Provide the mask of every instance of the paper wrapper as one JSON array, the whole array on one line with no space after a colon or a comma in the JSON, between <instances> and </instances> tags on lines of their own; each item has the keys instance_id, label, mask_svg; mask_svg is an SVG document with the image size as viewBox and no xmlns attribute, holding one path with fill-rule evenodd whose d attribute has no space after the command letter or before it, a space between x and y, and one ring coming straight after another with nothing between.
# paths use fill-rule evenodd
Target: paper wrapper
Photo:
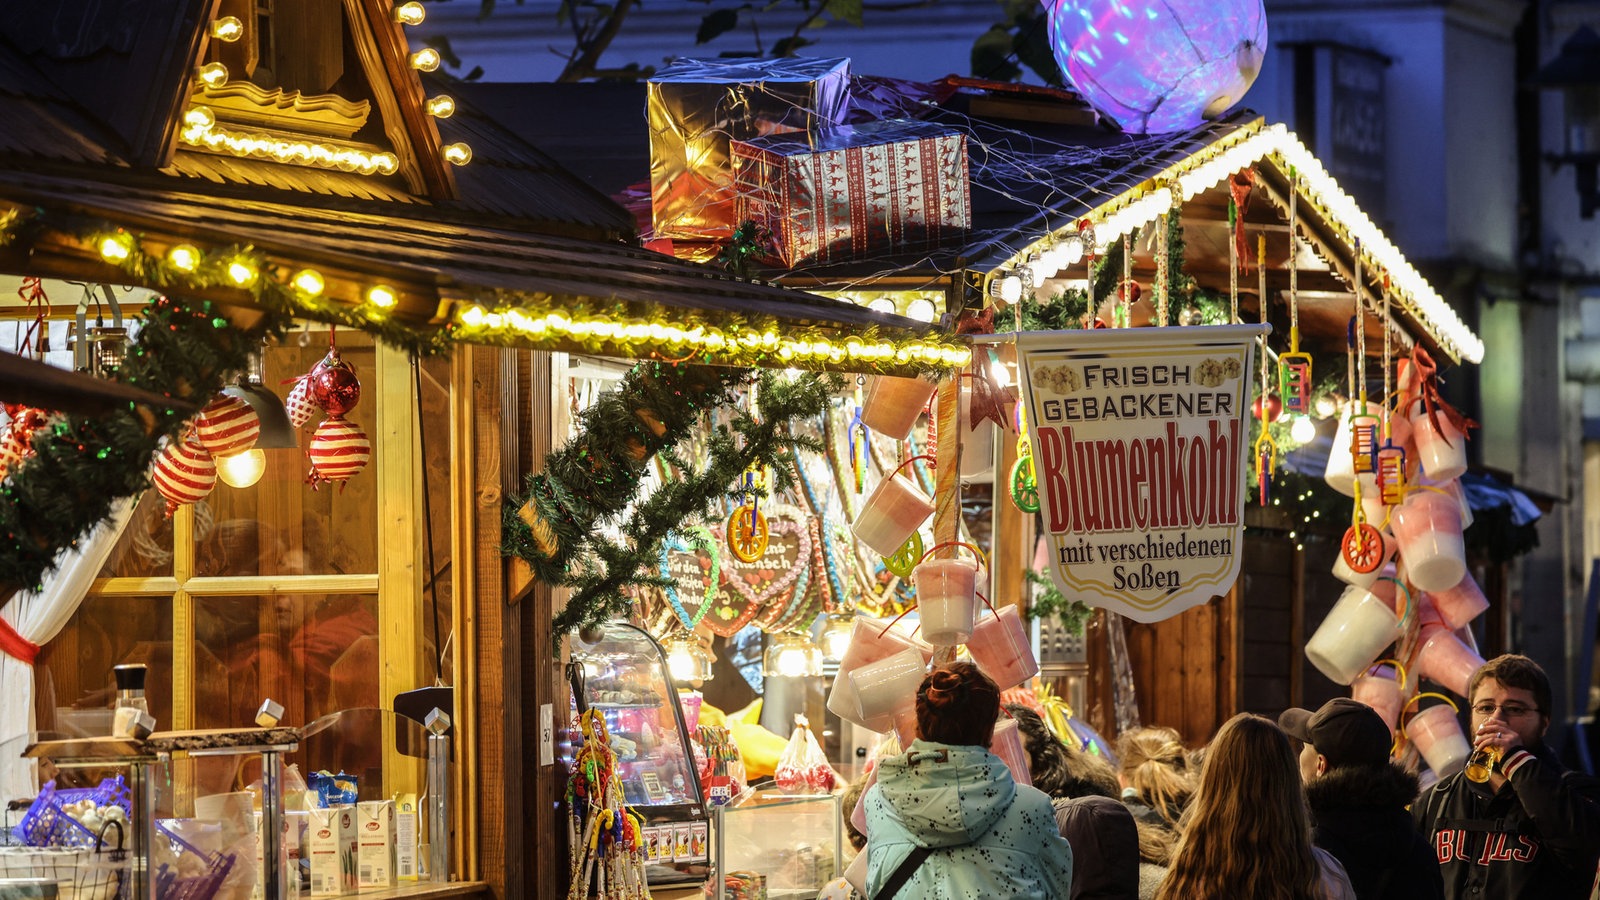
<instances>
[{"instance_id":1,"label":"paper wrapper","mask_svg":"<svg viewBox=\"0 0 1600 900\"><path fill-rule=\"evenodd\" d=\"M651 140L651 175L654 236L661 240L726 242L737 224L729 142L788 132L809 133L842 122L847 106L848 59L785 58L758 60L679 60L658 72L647 85L647 114Z\"/></svg>"},{"instance_id":2,"label":"paper wrapper","mask_svg":"<svg viewBox=\"0 0 1600 900\"><path fill-rule=\"evenodd\" d=\"M885 251L926 249L964 234L971 226L971 208L966 135L945 126L916 121L890 121L824 130L813 136L777 135L732 143L736 186L739 192L737 221L754 220L772 233L774 259L789 267L810 262L837 262Z\"/></svg>"}]
</instances>

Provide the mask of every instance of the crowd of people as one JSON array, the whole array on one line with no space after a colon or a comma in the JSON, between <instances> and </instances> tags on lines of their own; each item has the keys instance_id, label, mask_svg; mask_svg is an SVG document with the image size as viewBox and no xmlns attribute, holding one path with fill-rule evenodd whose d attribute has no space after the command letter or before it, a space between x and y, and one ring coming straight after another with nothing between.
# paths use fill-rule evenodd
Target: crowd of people
<instances>
[{"instance_id":1,"label":"crowd of people","mask_svg":"<svg viewBox=\"0 0 1600 900\"><path fill-rule=\"evenodd\" d=\"M1499 762L1481 784L1455 772L1421 789L1417 774L1391 760L1392 732L1375 710L1355 700L1337 697L1317 710L1288 709L1275 721L1245 712L1226 721L1206 747L1191 750L1172 728L1142 727L1119 735L1115 762L1058 740L1031 709L1002 704L996 685L969 662L936 667L916 692L918 736L908 747L886 755L845 795L848 834L859 853L844 877L824 897L912 900L919 898L1061 898L1065 900L1236 898L1243 900L1495 900L1600 897L1600 781L1566 770L1543 741L1551 717L1547 674L1529 658L1507 654L1484 663L1470 681L1472 743L1499 752ZM1014 717L1029 758L1025 785L989 747L998 717Z\"/></svg>"}]
</instances>

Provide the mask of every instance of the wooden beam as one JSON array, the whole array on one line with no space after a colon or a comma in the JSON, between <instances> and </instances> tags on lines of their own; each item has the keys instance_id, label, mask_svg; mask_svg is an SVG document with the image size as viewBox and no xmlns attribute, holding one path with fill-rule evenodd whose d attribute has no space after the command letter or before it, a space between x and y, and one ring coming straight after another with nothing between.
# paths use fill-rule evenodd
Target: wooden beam
<instances>
[{"instance_id":1,"label":"wooden beam","mask_svg":"<svg viewBox=\"0 0 1600 900\"><path fill-rule=\"evenodd\" d=\"M462 812L476 812L472 819L461 818L478 828L481 871L494 896L504 898L527 896L521 882L523 847L520 765L520 737L507 724L519 713L520 685L508 672L508 664L518 656L519 644L511 642L518 629L505 604L505 563L493 549L499 545L503 488L501 468L504 455L505 417L515 406L515 397L506 397L505 360L510 351L466 347L458 351L471 361L472 384L473 464L466 493L472 500L475 593L475 621L463 622L457 629L474 638L478 674L476 719L481 739L476 761L464 759L462 768L474 765L479 789Z\"/></svg>"},{"instance_id":2,"label":"wooden beam","mask_svg":"<svg viewBox=\"0 0 1600 900\"><path fill-rule=\"evenodd\" d=\"M420 637L425 634L421 567L422 549L421 471L417 449L417 407L407 355L382 343L375 346L375 391L377 395L376 452L378 555L378 630L380 653L378 693L380 707L392 710L395 694L431 684ZM383 797L399 792L422 793L424 769L419 759L400 753L394 737L395 717L384 716L383 732L385 783Z\"/></svg>"}]
</instances>

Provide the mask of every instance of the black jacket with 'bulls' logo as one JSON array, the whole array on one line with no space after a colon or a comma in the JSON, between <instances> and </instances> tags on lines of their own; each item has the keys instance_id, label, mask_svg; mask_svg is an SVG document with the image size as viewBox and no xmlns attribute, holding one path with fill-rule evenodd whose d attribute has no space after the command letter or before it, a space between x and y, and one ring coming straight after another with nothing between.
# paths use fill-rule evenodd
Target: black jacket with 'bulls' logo
<instances>
[{"instance_id":1,"label":"black jacket with 'bulls' logo","mask_svg":"<svg viewBox=\"0 0 1600 900\"><path fill-rule=\"evenodd\" d=\"M1503 760L1502 771L1508 773L1508 781L1497 794L1488 785L1471 782L1461 772L1444 779L1418 799L1412 810L1420 831L1436 851L1444 881L1445 896L1454 900L1488 900L1588 898L1600 856L1600 781L1565 769L1542 744L1531 752L1519 749Z\"/></svg>"}]
</instances>

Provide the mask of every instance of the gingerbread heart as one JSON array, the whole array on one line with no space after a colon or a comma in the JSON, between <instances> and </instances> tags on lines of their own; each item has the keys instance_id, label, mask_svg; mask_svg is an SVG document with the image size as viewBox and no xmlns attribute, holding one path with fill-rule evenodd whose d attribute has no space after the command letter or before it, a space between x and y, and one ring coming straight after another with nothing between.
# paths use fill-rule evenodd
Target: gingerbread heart
<instances>
[{"instance_id":1,"label":"gingerbread heart","mask_svg":"<svg viewBox=\"0 0 1600 900\"><path fill-rule=\"evenodd\" d=\"M685 628L692 631L713 607L721 577L719 541L708 529L696 526L663 542L660 559L660 575L672 582L664 588L665 598Z\"/></svg>"}]
</instances>

